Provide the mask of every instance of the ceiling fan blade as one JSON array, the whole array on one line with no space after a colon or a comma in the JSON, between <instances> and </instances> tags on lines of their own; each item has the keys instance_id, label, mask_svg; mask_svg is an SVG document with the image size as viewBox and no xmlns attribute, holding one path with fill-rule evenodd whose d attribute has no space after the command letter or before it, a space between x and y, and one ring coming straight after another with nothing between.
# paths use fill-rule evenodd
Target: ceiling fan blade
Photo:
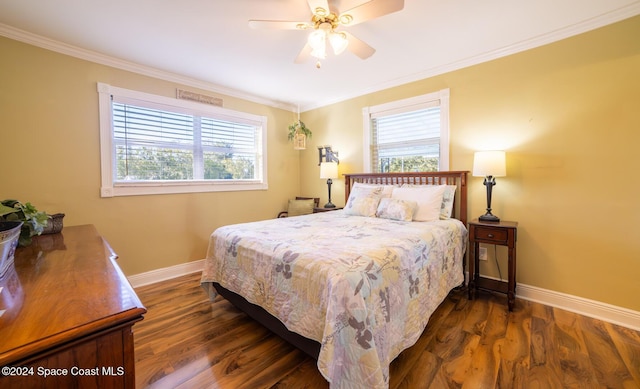
<instances>
[{"instance_id":1,"label":"ceiling fan blade","mask_svg":"<svg viewBox=\"0 0 640 389\"><path fill-rule=\"evenodd\" d=\"M340 31L346 35L348 42L347 48L356 55L362 59L366 59L373 55L376 50L363 41L357 38L351 34L344 31Z\"/></svg>"},{"instance_id":2,"label":"ceiling fan blade","mask_svg":"<svg viewBox=\"0 0 640 389\"><path fill-rule=\"evenodd\" d=\"M310 55L312 51L311 47L307 42L294 61L294 63L299 64L300 64L305 62L312 56Z\"/></svg>"},{"instance_id":3,"label":"ceiling fan blade","mask_svg":"<svg viewBox=\"0 0 640 389\"><path fill-rule=\"evenodd\" d=\"M341 24L349 26L361 23L365 21L379 17L402 10L404 7L404 0L371 0L363 4L355 7L340 14L339 19Z\"/></svg>"},{"instance_id":4,"label":"ceiling fan blade","mask_svg":"<svg viewBox=\"0 0 640 389\"><path fill-rule=\"evenodd\" d=\"M304 30L313 27L309 22L291 21L264 20L249 20L249 27L256 29L276 29L299 30Z\"/></svg>"},{"instance_id":5,"label":"ceiling fan blade","mask_svg":"<svg viewBox=\"0 0 640 389\"><path fill-rule=\"evenodd\" d=\"M330 13L329 5L327 0L308 0L308 4L313 15L322 13L323 12L319 10L324 10L324 14L327 15Z\"/></svg>"}]
</instances>

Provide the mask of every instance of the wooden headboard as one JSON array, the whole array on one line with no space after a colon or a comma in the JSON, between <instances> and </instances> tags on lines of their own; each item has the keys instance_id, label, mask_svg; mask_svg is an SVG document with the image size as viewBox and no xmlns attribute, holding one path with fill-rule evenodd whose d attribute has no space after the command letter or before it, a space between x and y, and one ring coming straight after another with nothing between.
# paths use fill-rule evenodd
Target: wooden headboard
<instances>
[{"instance_id":1,"label":"wooden headboard","mask_svg":"<svg viewBox=\"0 0 640 389\"><path fill-rule=\"evenodd\" d=\"M389 185L400 185L404 184L419 185L457 185L456 196L454 202L454 217L461 221L466 227L467 223L467 178L468 171L442 171L440 172L418 172L396 173L373 173L351 174L345 174L345 204L348 200L351 188L355 182L370 184Z\"/></svg>"}]
</instances>

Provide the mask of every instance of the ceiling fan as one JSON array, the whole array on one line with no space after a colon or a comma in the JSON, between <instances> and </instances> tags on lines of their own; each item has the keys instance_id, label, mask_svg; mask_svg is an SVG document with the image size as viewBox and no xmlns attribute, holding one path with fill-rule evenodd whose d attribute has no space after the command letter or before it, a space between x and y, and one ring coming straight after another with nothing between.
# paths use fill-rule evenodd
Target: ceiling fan
<instances>
[{"instance_id":1,"label":"ceiling fan","mask_svg":"<svg viewBox=\"0 0 640 389\"><path fill-rule=\"evenodd\" d=\"M317 59L316 67L320 68L320 60L326 58L326 46L328 41L335 55L342 53L346 48L362 59L366 59L375 53L375 49L346 31L338 29L342 26L352 26L385 15L402 10L404 6L404 0L370 0L343 12L339 12L335 7L330 7L328 0L307 0L312 16L310 21L251 20L249 20L249 27L256 29L274 29L311 30L307 42L302 50L293 62L298 63L305 62L310 56Z\"/></svg>"}]
</instances>

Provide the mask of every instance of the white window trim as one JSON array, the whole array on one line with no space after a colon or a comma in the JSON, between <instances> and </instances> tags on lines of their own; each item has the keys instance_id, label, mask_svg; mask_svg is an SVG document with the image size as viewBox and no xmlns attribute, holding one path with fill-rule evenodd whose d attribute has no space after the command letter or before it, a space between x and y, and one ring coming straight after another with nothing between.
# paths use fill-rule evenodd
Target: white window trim
<instances>
[{"instance_id":1,"label":"white window trim","mask_svg":"<svg viewBox=\"0 0 640 389\"><path fill-rule=\"evenodd\" d=\"M427 104L431 102L438 101L441 108L441 114L440 121L441 125L440 142L439 171L445 171L449 170L449 98L450 92L448 88L436 92L395 101L374 106L362 108L363 122L363 172L371 173L371 115L399 113L394 111L405 112L412 106L418 106Z\"/></svg>"},{"instance_id":2,"label":"white window trim","mask_svg":"<svg viewBox=\"0 0 640 389\"><path fill-rule=\"evenodd\" d=\"M103 83L98 83L100 128L101 178L101 197L161 194L257 190L268 190L267 169L267 117L245 113L185 100L180 100L116 87ZM113 135L111 95L115 95L193 110L211 114L228 116L234 118L241 118L262 123L262 153L256 170L261 177L256 180L240 180L229 182L229 180L207 180L135 182L130 183L122 182L114 182L113 178L116 164L115 153L112 142Z\"/></svg>"}]
</instances>

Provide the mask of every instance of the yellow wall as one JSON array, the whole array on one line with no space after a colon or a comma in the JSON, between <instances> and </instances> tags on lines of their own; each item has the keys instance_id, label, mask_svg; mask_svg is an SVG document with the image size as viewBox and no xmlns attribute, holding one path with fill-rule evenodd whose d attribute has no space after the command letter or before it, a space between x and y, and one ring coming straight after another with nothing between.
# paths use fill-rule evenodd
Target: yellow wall
<instances>
[{"instance_id":1,"label":"yellow wall","mask_svg":"<svg viewBox=\"0 0 640 389\"><path fill-rule=\"evenodd\" d=\"M613 25L539 48L304 113L303 120L314 132L312 148L301 155L301 190L307 194L322 195L325 202L327 190L325 182L319 179L317 145L330 144L340 152L340 173L362 171L362 107L450 88L450 170L471 170L474 150L495 148L507 150L507 177L497 179L492 205L495 213L503 219L519 221L517 281L529 285L595 300L640 311L640 208L639 202L640 135L640 16ZM470 179L470 217L480 216L486 207L486 193L480 177ZM492 276L499 275L491 258L482 268L483 273ZM498 249L503 277L506 277L506 253ZM335 204L344 204L344 194L335 190L332 196ZM342 190L343 180L334 180L334 188Z\"/></svg>"},{"instance_id":2,"label":"yellow wall","mask_svg":"<svg viewBox=\"0 0 640 389\"><path fill-rule=\"evenodd\" d=\"M218 226L240 222L271 218L286 207L286 200L299 193L299 154L287 141L287 127L296 117L291 112L151 78L59 54L0 37L0 199L12 198L32 203L39 209L52 213L65 212L64 225L94 224L120 256L119 263L127 276L205 258L209 234ZM100 198L100 161L97 81L144 92L174 97L176 87L223 98L225 108L266 116L268 120L268 170L269 190L256 191Z\"/></svg>"}]
</instances>

